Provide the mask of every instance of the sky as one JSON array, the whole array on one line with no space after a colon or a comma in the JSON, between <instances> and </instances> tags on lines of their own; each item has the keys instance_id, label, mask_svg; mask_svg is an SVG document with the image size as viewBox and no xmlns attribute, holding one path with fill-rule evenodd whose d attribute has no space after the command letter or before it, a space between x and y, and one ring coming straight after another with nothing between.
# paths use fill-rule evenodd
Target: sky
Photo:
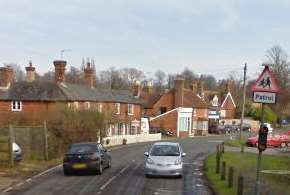
<instances>
[{"instance_id":1,"label":"sky","mask_svg":"<svg viewBox=\"0 0 290 195\"><path fill-rule=\"evenodd\" d=\"M0 0L0 64L9 63L16 63L24 68L31 59L39 74L53 69L53 61L61 58L60 50L67 49L62 58L68 61L68 66L81 66L82 59L89 57L94 58L97 71L106 69L113 66L117 68L134 67L144 71L150 76L159 68L167 73L178 73L188 68L197 74L210 74L220 79L232 74L241 77L244 63L248 63L248 77L255 78L261 71L261 64L266 60L265 55L266 51L275 45L280 45L285 51L290 53L290 0L197 0L68 0L8 0L10 1Z\"/></svg>"}]
</instances>

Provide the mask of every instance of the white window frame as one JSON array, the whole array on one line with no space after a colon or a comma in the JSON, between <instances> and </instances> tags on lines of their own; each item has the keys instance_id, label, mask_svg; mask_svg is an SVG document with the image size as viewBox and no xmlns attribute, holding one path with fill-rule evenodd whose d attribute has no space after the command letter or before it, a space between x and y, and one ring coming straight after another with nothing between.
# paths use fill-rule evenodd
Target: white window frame
<instances>
[{"instance_id":1,"label":"white window frame","mask_svg":"<svg viewBox=\"0 0 290 195\"><path fill-rule=\"evenodd\" d=\"M20 101L11 101L11 111L16 112L22 111L22 102Z\"/></svg>"},{"instance_id":2,"label":"white window frame","mask_svg":"<svg viewBox=\"0 0 290 195\"><path fill-rule=\"evenodd\" d=\"M103 107L102 103L99 103L98 106L98 111L101 112L102 112L103 108Z\"/></svg>"},{"instance_id":3,"label":"white window frame","mask_svg":"<svg viewBox=\"0 0 290 195\"><path fill-rule=\"evenodd\" d=\"M127 108L128 106L128 115L133 115L134 113L134 104L128 104ZM131 109L130 110L130 108L131 108Z\"/></svg>"},{"instance_id":4,"label":"white window frame","mask_svg":"<svg viewBox=\"0 0 290 195\"><path fill-rule=\"evenodd\" d=\"M120 105L121 107L120 103L115 103L115 109L116 113L115 114L119 115L120 113Z\"/></svg>"},{"instance_id":5,"label":"white window frame","mask_svg":"<svg viewBox=\"0 0 290 195\"><path fill-rule=\"evenodd\" d=\"M179 127L179 131L190 131L190 127L191 121L190 122L191 118L189 117L179 117L179 121L178 123Z\"/></svg>"},{"instance_id":6,"label":"white window frame","mask_svg":"<svg viewBox=\"0 0 290 195\"><path fill-rule=\"evenodd\" d=\"M73 106L76 111L79 107L79 106L78 102L74 102L73 105Z\"/></svg>"},{"instance_id":7,"label":"white window frame","mask_svg":"<svg viewBox=\"0 0 290 195\"><path fill-rule=\"evenodd\" d=\"M90 102L85 102L85 108L86 110L90 109Z\"/></svg>"}]
</instances>

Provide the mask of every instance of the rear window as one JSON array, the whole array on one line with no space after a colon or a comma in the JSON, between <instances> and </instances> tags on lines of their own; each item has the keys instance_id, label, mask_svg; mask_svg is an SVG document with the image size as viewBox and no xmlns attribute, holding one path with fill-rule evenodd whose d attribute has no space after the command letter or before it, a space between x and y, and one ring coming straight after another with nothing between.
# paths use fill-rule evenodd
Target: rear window
<instances>
[{"instance_id":1,"label":"rear window","mask_svg":"<svg viewBox=\"0 0 290 195\"><path fill-rule=\"evenodd\" d=\"M153 156L179 156L180 154L179 148L178 146L168 145L155 145L151 150L151 151L150 155Z\"/></svg>"},{"instance_id":2,"label":"rear window","mask_svg":"<svg viewBox=\"0 0 290 195\"><path fill-rule=\"evenodd\" d=\"M83 153L94 152L96 150L96 146L90 145L72 145L70 149L69 148L69 153Z\"/></svg>"}]
</instances>

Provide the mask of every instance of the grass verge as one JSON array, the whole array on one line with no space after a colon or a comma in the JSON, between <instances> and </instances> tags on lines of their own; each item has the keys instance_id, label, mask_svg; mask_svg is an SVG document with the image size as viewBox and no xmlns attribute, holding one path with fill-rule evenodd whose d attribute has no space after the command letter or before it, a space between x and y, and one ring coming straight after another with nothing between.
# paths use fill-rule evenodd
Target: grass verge
<instances>
[{"instance_id":1,"label":"grass verge","mask_svg":"<svg viewBox=\"0 0 290 195\"><path fill-rule=\"evenodd\" d=\"M227 186L227 180L223 181L220 180L220 175L215 173L216 159L215 154L210 155L206 161L206 165L205 167L206 171L206 175L213 187L217 194L224 195L228 195L237 194L237 181L238 175L243 175L245 179L245 183L244 194L252 194L254 189L254 184L256 176L256 167L257 155L249 153L241 153L227 152L223 154L221 161L225 161L227 163L227 167L232 166L234 169L234 186L231 190ZM288 194L290 190L290 185L289 187L290 179L290 175L283 175L265 174L261 173L261 180L262 182L261 186L262 192L266 193L275 194ZM290 161L289 157L283 157L267 155L263 155L262 160L262 170L290 170Z\"/></svg>"},{"instance_id":2,"label":"grass verge","mask_svg":"<svg viewBox=\"0 0 290 195\"><path fill-rule=\"evenodd\" d=\"M241 147L241 145L245 145L244 146L246 145L246 141L244 140L226 140L224 143L225 145L233 147Z\"/></svg>"}]
</instances>

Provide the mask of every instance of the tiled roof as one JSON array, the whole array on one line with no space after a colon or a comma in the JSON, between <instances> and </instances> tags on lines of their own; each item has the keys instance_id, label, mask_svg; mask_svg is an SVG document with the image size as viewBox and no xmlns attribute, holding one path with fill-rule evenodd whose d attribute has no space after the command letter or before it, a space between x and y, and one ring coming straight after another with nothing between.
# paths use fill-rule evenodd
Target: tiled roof
<instances>
[{"instance_id":1,"label":"tiled roof","mask_svg":"<svg viewBox=\"0 0 290 195\"><path fill-rule=\"evenodd\" d=\"M195 94L194 94L192 90L186 89L184 89L184 101L183 99L184 103L184 107L188 107L201 108L206 108L208 107L207 103Z\"/></svg>"},{"instance_id":2,"label":"tiled roof","mask_svg":"<svg viewBox=\"0 0 290 195\"><path fill-rule=\"evenodd\" d=\"M105 89L91 88L87 86L83 85L73 84L65 83L67 84L58 84L54 82L42 82L36 81L31 83L25 82L17 82L12 85L7 91L0 90L0 100L11 100L34 101L89 101L112 102L140 104L141 104L140 100L135 98L130 91L126 90L115 90Z\"/></svg>"}]
</instances>

